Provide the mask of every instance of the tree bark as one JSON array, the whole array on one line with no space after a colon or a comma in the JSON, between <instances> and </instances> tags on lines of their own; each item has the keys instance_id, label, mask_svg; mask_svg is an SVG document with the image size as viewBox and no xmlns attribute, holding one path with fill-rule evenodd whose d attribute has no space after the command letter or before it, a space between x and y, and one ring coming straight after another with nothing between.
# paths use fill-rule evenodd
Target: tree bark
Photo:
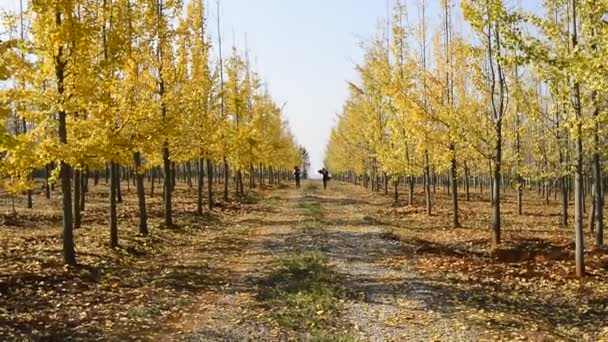
<instances>
[{"instance_id":1,"label":"tree bark","mask_svg":"<svg viewBox=\"0 0 608 342\"><path fill-rule=\"evenodd\" d=\"M229 169L228 163L226 157L224 157L223 160L223 165L224 171L223 169L224 175L223 174L224 183L224 187L223 198L226 203L228 200L228 193Z\"/></svg>"},{"instance_id":2,"label":"tree bark","mask_svg":"<svg viewBox=\"0 0 608 342\"><path fill-rule=\"evenodd\" d=\"M150 197L153 198L154 196L155 179L156 173L156 167L155 167L150 170L151 174L151 179L150 190L151 188Z\"/></svg>"},{"instance_id":3,"label":"tree bark","mask_svg":"<svg viewBox=\"0 0 608 342\"><path fill-rule=\"evenodd\" d=\"M173 227L172 212L172 185L173 181L170 157L168 143L166 140L163 145L162 153L163 155L164 181L164 220L165 226L169 227Z\"/></svg>"},{"instance_id":4,"label":"tree bark","mask_svg":"<svg viewBox=\"0 0 608 342\"><path fill-rule=\"evenodd\" d=\"M451 187L453 218L453 228L457 228L461 226L459 221L458 204L457 180L457 162L454 156L451 161ZM452 150L453 152L453 147Z\"/></svg>"},{"instance_id":5,"label":"tree bark","mask_svg":"<svg viewBox=\"0 0 608 342\"><path fill-rule=\"evenodd\" d=\"M415 180L414 176L410 175L408 178L408 187L409 185L408 194L408 204L409 206L413 206L414 190L414 186L415 186L414 182Z\"/></svg>"},{"instance_id":6,"label":"tree bark","mask_svg":"<svg viewBox=\"0 0 608 342\"><path fill-rule=\"evenodd\" d=\"M204 160L203 158L200 158L198 162L198 168L199 170L197 180L197 215L200 215L199 216L203 214L203 194L204 180L203 176Z\"/></svg>"},{"instance_id":7,"label":"tree bark","mask_svg":"<svg viewBox=\"0 0 608 342\"><path fill-rule=\"evenodd\" d=\"M81 180L80 204L79 208L81 212L84 212L86 203L86 195L88 192L88 183L89 169L87 166L82 173L81 171L80 181Z\"/></svg>"},{"instance_id":8,"label":"tree bark","mask_svg":"<svg viewBox=\"0 0 608 342\"><path fill-rule=\"evenodd\" d=\"M49 199L51 198L51 194L49 181L50 175L50 165L48 164L46 165L45 166L45 180L46 180L44 185L45 195L46 198Z\"/></svg>"},{"instance_id":9,"label":"tree bark","mask_svg":"<svg viewBox=\"0 0 608 342\"><path fill-rule=\"evenodd\" d=\"M398 189L400 177L396 177L394 181L394 202L397 203L398 203L399 198L399 194Z\"/></svg>"},{"instance_id":10,"label":"tree bark","mask_svg":"<svg viewBox=\"0 0 608 342\"><path fill-rule=\"evenodd\" d=\"M491 236L492 244L495 248L501 241L501 227L500 194L502 151L502 122L500 118L496 124L496 139L495 146L496 150L494 163L493 178L494 178L492 192L492 210L493 214L492 227L492 232Z\"/></svg>"},{"instance_id":11,"label":"tree bark","mask_svg":"<svg viewBox=\"0 0 608 342\"><path fill-rule=\"evenodd\" d=\"M576 116L576 141L575 139L576 153L575 184L575 252L576 274L581 279L585 274L584 251L584 238L583 225L584 205L583 162L584 154L582 138L582 107L580 89L579 83L575 79L573 88L574 94L574 108ZM578 42L577 31L577 0L572 0L572 45L575 50Z\"/></svg>"},{"instance_id":12,"label":"tree bark","mask_svg":"<svg viewBox=\"0 0 608 342\"><path fill-rule=\"evenodd\" d=\"M208 207L209 211L213 210L213 165L210 159L206 160L207 167L207 171L208 183L207 182L208 187L207 191L208 203Z\"/></svg>"},{"instance_id":13,"label":"tree bark","mask_svg":"<svg viewBox=\"0 0 608 342\"><path fill-rule=\"evenodd\" d=\"M469 201L470 201L470 175L468 166L466 162L465 160L464 165L465 176L464 183L466 195L466 200Z\"/></svg>"},{"instance_id":14,"label":"tree bark","mask_svg":"<svg viewBox=\"0 0 608 342\"><path fill-rule=\"evenodd\" d=\"M430 216L432 215L432 211L431 188L431 175L429 161L429 156L427 151L425 151L425 167L424 176L425 180L424 180L426 206L427 215Z\"/></svg>"},{"instance_id":15,"label":"tree bark","mask_svg":"<svg viewBox=\"0 0 608 342\"><path fill-rule=\"evenodd\" d=\"M592 98L594 105L594 111L593 115L595 120L596 120L594 130L594 150L592 160L592 164L593 182L595 185L592 192L593 198L593 206L595 210L594 221L595 243L598 248L603 246L604 215L603 210L603 194L602 187L603 189L602 178L600 156L599 150L600 146L600 124L598 120L600 111L596 91L593 91Z\"/></svg>"},{"instance_id":16,"label":"tree bark","mask_svg":"<svg viewBox=\"0 0 608 342\"><path fill-rule=\"evenodd\" d=\"M122 203L123 199L122 200L121 183L121 168L119 164L118 163L114 163L114 167L115 169L113 175L116 179L115 178L115 183L116 199L117 203Z\"/></svg>"},{"instance_id":17,"label":"tree bark","mask_svg":"<svg viewBox=\"0 0 608 342\"><path fill-rule=\"evenodd\" d=\"M74 190L73 203L72 201L73 206L74 224L74 228L77 229L81 227L81 213L80 209L81 183L81 171L74 168L73 175Z\"/></svg>"},{"instance_id":18,"label":"tree bark","mask_svg":"<svg viewBox=\"0 0 608 342\"><path fill-rule=\"evenodd\" d=\"M138 151L134 153L133 159L134 157L135 171L134 169L135 174L136 186L138 199L139 213L139 233L145 236L149 234L147 222L147 214L145 198L144 175L141 171L142 164L141 153Z\"/></svg>"},{"instance_id":19,"label":"tree bark","mask_svg":"<svg viewBox=\"0 0 608 342\"><path fill-rule=\"evenodd\" d=\"M118 234L117 211L117 206L118 184L120 180L118 173L118 166L115 162L111 162L110 165L110 239L109 244L111 248L118 247Z\"/></svg>"}]
</instances>

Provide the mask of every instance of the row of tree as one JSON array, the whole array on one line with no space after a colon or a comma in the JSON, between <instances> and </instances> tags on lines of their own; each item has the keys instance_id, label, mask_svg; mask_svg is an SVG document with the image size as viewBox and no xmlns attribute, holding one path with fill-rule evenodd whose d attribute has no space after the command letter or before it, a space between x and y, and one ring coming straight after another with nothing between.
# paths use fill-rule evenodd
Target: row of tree
<instances>
[{"instance_id":1,"label":"row of tree","mask_svg":"<svg viewBox=\"0 0 608 342\"><path fill-rule=\"evenodd\" d=\"M224 200L228 200L228 186L230 175L235 179L237 196L244 193L243 178L248 175L251 186L255 184L255 174L275 175L301 163L300 151L279 106L273 100L259 75L252 70L247 51L242 52L233 47L231 55L224 61L220 37L216 49L212 49L203 0L188 1L185 7L181 0L49 0L21 3L21 11L4 17L5 40L1 46L0 76L4 84L1 94L0 174L3 189L16 193L28 192L28 206L32 206L31 191L35 184L33 175L39 170L47 170L49 182L61 184L63 210L63 253L66 264L76 264L73 231L76 217L78 225L81 210L79 198L88 175L107 166L110 182L110 247L118 246L118 227L116 209L121 167L134 170L140 210L140 233L147 233L144 174L160 169L163 181L164 224L173 226L172 195L175 183L175 165L198 165L198 212L202 212L203 174L223 176ZM208 204L213 205L213 182L209 179ZM218 55L216 61L212 57L212 50ZM218 33L220 28L218 4Z\"/></svg>"},{"instance_id":2,"label":"row of tree","mask_svg":"<svg viewBox=\"0 0 608 342\"><path fill-rule=\"evenodd\" d=\"M350 180L368 182L377 190L383 178L387 189L389 177L396 184L402 179L408 180L411 190L416 179L422 179L425 192L427 214L432 212L431 186L435 172L447 174L452 198L453 227L459 227L458 202L458 183L461 178L468 193L470 179L489 180L492 196L491 240L494 246L501 242L501 189L506 181L517 193L518 211L521 216L524 189L532 185L548 189L550 182L562 191L562 223L567 226L569 193L574 188L574 209L577 275L584 276L584 238L583 229L584 179L590 178L592 201L592 221L597 246L603 246L603 168L607 141L605 133L608 48L606 17L608 13L608 2L597 0L546 0L542 9L527 10L502 0L460 1L460 12L451 0L440 0L441 20L435 28L429 28L426 0L418 1L416 21L410 21L404 2L397 0L388 28L366 45L364 62L356 67L361 81L350 84L350 95L344 106L327 148L326 165ZM461 14L467 24L457 31L453 22L461 20Z\"/></svg>"}]
</instances>

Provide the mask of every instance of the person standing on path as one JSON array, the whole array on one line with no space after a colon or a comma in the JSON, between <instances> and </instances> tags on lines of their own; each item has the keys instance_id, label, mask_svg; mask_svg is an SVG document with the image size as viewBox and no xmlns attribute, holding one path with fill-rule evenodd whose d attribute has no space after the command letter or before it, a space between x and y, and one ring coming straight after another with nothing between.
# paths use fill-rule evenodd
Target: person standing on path
<instances>
[{"instance_id":1,"label":"person standing on path","mask_svg":"<svg viewBox=\"0 0 608 342\"><path fill-rule=\"evenodd\" d=\"M330 177L329 172L325 167L318 171L322 176L323 178L323 185L324 189L327 189L327 183L330 179L331 181L331 175Z\"/></svg>"},{"instance_id":2,"label":"person standing on path","mask_svg":"<svg viewBox=\"0 0 608 342\"><path fill-rule=\"evenodd\" d=\"M294 167L293 175L295 180L297 190L298 189L300 189L300 182L301 172L298 166Z\"/></svg>"}]
</instances>

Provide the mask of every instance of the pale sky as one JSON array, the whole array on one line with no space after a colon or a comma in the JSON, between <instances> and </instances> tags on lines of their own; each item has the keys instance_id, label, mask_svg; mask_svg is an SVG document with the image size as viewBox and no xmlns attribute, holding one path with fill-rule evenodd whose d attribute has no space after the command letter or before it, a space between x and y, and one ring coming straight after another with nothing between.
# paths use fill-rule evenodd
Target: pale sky
<instances>
[{"instance_id":1,"label":"pale sky","mask_svg":"<svg viewBox=\"0 0 608 342\"><path fill-rule=\"evenodd\" d=\"M325 146L329 137L330 129L335 123L336 115L340 110L347 94L346 80L355 78L353 61L359 61L362 54L357 41L375 31L379 19L386 14L386 4L384 0L222 0L220 5L222 26L223 44L232 45L234 36L237 45L243 47L246 33L249 50L256 58L258 71L267 82L271 93L279 104L286 103L285 112L297 141L310 152L312 173L322 167ZM212 0L211 5L210 21L216 20L215 8L216 2ZM228 51L223 45L223 51Z\"/></svg>"},{"instance_id":2,"label":"pale sky","mask_svg":"<svg viewBox=\"0 0 608 342\"><path fill-rule=\"evenodd\" d=\"M363 53L359 44L362 39L368 39L374 35L380 23L387 16L387 0L221 0L221 11L223 50L227 52L235 39L237 46L243 47L246 33L249 50L256 58L258 71L267 82L271 93L279 104L286 103L285 113L298 142L308 150L311 156L311 172L315 172L323 166L324 151L331 129L336 123L336 116L347 97L347 81L357 79L353 64L360 62ZM208 16L211 26L216 25L216 0L208 0L211 12ZM427 0L431 7L436 7L439 1ZM414 19L418 16L413 7L409 13ZM429 11L429 17L438 18L436 11Z\"/></svg>"}]
</instances>

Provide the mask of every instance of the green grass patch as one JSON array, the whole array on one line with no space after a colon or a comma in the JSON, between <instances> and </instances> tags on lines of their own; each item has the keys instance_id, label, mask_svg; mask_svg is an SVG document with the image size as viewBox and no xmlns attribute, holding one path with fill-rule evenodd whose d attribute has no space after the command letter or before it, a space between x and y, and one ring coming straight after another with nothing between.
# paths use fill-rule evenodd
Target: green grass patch
<instances>
[{"instance_id":1,"label":"green grass patch","mask_svg":"<svg viewBox=\"0 0 608 342\"><path fill-rule=\"evenodd\" d=\"M323 214L322 211L321 205L319 202L308 200L304 200L298 203L298 207L304 211L304 214L311 216L315 218L321 218Z\"/></svg>"},{"instance_id":2,"label":"green grass patch","mask_svg":"<svg viewBox=\"0 0 608 342\"><path fill-rule=\"evenodd\" d=\"M334 327L340 312L345 295L343 288L339 285L341 281L338 274L328 265L326 256L319 252L298 252L277 257L274 262L274 271L264 282L263 290L258 297L264 307L269 311L271 316L279 325L297 332L306 332L314 334L325 332Z\"/></svg>"},{"instance_id":3,"label":"green grass patch","mask_svg":"<svg viewBox=\"0 0 608 342\"><path fill-rule=\"evenodd\" d=\"M304 187L304 190L309 191L317 191L319 189L319 185L315 182L307 182Z\"/></svg>"},{"instance_id":4,"label":"green grass patch","mask_svg":"<svg viewBox=\"0 0 608 342\"><path fill-rule=\"evenodd\" d=\"M301 229L304 232L320 232L325 230L324 227L323 223L317 220L308 220L310 221L306 221L302 224Z\"/></svg>"}]
</instances>

